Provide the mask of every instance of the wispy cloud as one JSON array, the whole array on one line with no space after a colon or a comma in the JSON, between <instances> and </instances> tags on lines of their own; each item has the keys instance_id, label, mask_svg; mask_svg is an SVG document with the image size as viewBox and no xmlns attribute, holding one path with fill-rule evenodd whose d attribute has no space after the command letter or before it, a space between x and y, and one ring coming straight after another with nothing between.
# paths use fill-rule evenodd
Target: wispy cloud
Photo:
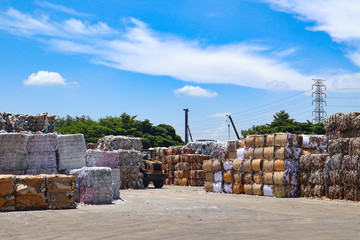
<instances>
[{"instance_id":1,"label":"wispy cloud","mask_svg":"<svg viewBox=\"0 0 360 240\"><path fill-rule=\"evenodd\" d=\"M270 53L272 49L268 46L243 43L220 45L205 45L197 41L191 41L171 35L160 33L150 29L147 24L131 17L131 24L122 29L114 29L102 22L93 23L72 18L62 21L55 21L44 15L27 14L14 9L10 9L0 13L0 29L10 33L32 38L46 44L51 50L63 53L69 53L90 56L92 63L100 64L117 69L161 76L169 76L186 82L220 84L231 84L249 87L276 90L307 90L312 83L311 78L324 78L328 76L309 76L301 73L288 63ZM291 54L295 50L290 50L279 55Z\"/></svg>"},{"instance_id":2,"label":"wispy cloud","mask_svg":"<svg viewBox=\"0 0 360 240\"><path fill-rule=\"evenodd\" d=\"M211 116L214 118L222 118L228 116L226 115L231 115L231 113L227 112L225 113L216 113Z\"/></svg>"},{"instance_id":3,"label":"wispy cloud","mask_svg":"<svg viewBox=\"0 0 360 240\"><path fill-rule=\"evenodd\" d=\"M66 85L66 81L59 73L55 72L41 71L36 72L38 73L32 73L23 83L26 85L49 86L52 85Z\"/></svg>"},{"instance_id":4,"label":"wispy cloud","mask_svg":"<svg viewBox=\"0 0 360 240\"><path fill-rule=\"evenodd\" d=\"M178 96L183 96L200 97L204 97L208 98L215 97L218 95L216 92L204 89L198 86L185 85L187 86L174 90L175 95Z\"/></svg>"},{"instance_id":5,"label":"wispy cloud","mask_svg":"<svg viewBox=\"0 0 360 240\"><path fill-rule=\"evenodd\" d=\"M43 8L48 8L71 15L78 16L90 16L90 14L78 12L75 10L71 8L66 7L61 5L54 4L46 1L34 1L36 2L34 3Z\"/></svg>"}]
</instances>

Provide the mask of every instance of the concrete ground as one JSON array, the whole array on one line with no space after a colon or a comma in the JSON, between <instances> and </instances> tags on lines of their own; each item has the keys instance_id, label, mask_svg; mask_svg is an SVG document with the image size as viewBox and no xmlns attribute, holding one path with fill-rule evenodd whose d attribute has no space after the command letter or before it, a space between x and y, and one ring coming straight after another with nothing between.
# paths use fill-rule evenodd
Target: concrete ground
<instances>
[{"instance_id":1,"label":"concrete ground","mask_svg":"<svg viewBox=\"0 0 360 240\"><path fill-rule=\"evenodd\" d=\"M161 189L155 189L151 187L145 190L121 190L120 194L123 201L117 201L111 205L100 205L96 206L82 205L73 210L56 210L0 213L0 239L163 239L288 239L360 239L360 203L337 201L305 199L286 199L241 195L207 193L200 187L165 186Z\"/></svg>"}]
</instances>

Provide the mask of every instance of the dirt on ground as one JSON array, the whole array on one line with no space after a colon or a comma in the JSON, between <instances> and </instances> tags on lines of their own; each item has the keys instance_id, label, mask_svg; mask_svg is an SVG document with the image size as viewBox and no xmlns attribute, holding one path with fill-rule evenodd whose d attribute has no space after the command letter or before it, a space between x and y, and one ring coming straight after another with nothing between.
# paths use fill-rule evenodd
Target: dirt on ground
<instances>
[{"instance_id":1,"label":"dirt on ground","mask_svg":"<svg viewBox=\"0 0 360 240\"><path fill-rule=\"evenodd\" d=\"M293 199L277 198L243 195L206 193L202 187L165 186L161 189L150 188L143 190L121 190L120 195L123 201L119 200L110 205L79 205L75 210L56 210L0 213L0 239L163 239L288 239L360 239L360 203L299 198Z\"/></svg>"}]
</instances>

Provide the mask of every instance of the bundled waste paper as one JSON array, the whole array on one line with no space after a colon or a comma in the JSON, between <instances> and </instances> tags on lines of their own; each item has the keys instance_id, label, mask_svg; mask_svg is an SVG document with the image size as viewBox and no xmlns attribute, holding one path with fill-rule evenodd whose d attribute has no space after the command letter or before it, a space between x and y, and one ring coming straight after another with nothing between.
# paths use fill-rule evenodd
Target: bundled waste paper
<instances>
[{"instance_id":1,"label":"bundled waste paper","mask_svg":"<svg viewBox=\"0 0 360 240\"><path fill-rule=\"evenodd\" d=\"M27 168L28 162L28 152L27 148L28 136L27 134L7 133L2 133L0 136L0 174L24 174Z\"/></svg>"},{"instance_id":2,"label":"bundled waste paper","mask_svg":"<svg viewBox=\"0 0 360 240\"><path fill-rule=\"evenodd\" d=\"M100 150L106 151L123 150L134 150L141 151L142 149L142 145L141 138L118 136L109 135L102 138L98 140L98 147L96 147Z\"/></svg>"},{"instance_id":3,"label":"bundled waste paper","mask_svg":"<svg viewBox=\"0 0 360 240\"><path fill-rule=\"evenodd\" d=\"M21 131L39 132L39 131L44 133L55 132L55 126L57 119L55 115L47 113L42 113L34 115L28 114L14 114L10 113L0 112L0 131L11 132L23 132Z\"/></svg>"},{"instance_id":4,"label":"bundled waste paper","mask_svg":"<svg viewBox=\"0 0 360 240\"><path fill-rule=\"evenodd\" d=\"M85 161L86 153L86 147L84 138L83 134L74 134L70 135L58 135L57 139L58 143L58 147L56 152L58 164L58 170L61 171L69 169L75 169L84 167L86 165Z\"/></svg>"}]
</instances>

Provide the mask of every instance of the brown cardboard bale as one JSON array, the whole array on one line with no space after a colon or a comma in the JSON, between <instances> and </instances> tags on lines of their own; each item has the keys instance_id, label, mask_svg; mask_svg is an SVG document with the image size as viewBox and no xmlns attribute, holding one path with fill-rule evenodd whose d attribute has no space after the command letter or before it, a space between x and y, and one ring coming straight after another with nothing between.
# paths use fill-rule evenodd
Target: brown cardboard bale
<instances>
[{"instance_id":1,"label":"brown cardboard bale","mask_svg":"<svg viewBox=\"0 0 360 240\"><path fill-rule=\"evenodd\" d=\"M181 179L177 178L174 178L174 185L181 185Z\"/></svg>"},{"instance_id":2,"label":"brown cardboard bale","mask_svg":"<svg viewBox=\"0 0 360 240\"><path fill-rule=\"evenodd\" d=\"M234 172L233 175L233 179L235 183L242 183L242 173L238 171L239 172Z\"/></svg>"},{"instance_id":3,"label":"brown cardboard bale","mask_svg":"<svg viewBox=\"0 0 360 240\"><path fill-rule=\"evenodd\" d=\"M304 171L310 172L311 171L311 167L312 163L311 155L305 155L301 156L299 163L299 170Z\"/></svg>"},{"instance_id":4,"label":"brown cardboard bale","mask_svg":"<svg viewBox=\"0 0 360 240\"><path fill-rule=\"evenodd\" d=\"M255 195L262 196L263 194L263 185L261 184L253 184L252 186L253 194Z\"/></svg>"},{"instance_id":5,"label":"brown cardboard bale","mask_svg":"<svg viewBox=\"0 0 360 240\"><path fill-rule=\"evenodd\" d=\"M247 160L243 162L243 170L246 172L251 171L251 160Z\"/></svg>"},{"instance_id":6,"label":"brown cardboard bale","mask_svg":"<svg viewBox=\"0 0 360 240\"><path fill-rule=\"evenodd\" d=\"M175 155L173 159L173 162L176 163L180 162L181 158L181 155Z\"/></svg>"},{"instance_id":7,"label":"brown cardboard bale","mask_svg":"<svg viewBox=\"0 0 360 240\"><path fill-rule=\"evenodd\" d=\"M275 147L265 147L264 150L264 158L270 160L275 158Z\"/></svg>"},{"instance_id":8,"label":"brown cardboard bale","mask_svg":"<svg viewBox=\"0 0 360 240\"><path fill-rule=\"evenodd\" d=\"M339 117L339 123L338 128L342 131L349 130L357 127L355 125L354 127L355 120L360 114L359 112L352 112L350 113L344 114L340 116Z\"/></svg>"},{"instance_id":9,"label":"brown cardboard bale","mask_svg":"<svg viewBox=\"0 0 360 240\"><path fill-rule=\"evenodd\" d=\"M15 210L36 210L47 209L47 204L45 196L29 195L17 195L19 196L15 196Z\"/></svg>"},{"instance_id":10,"label":"brown cardboard bale","mask_svg":"<svg viewBox=\"0 0 360 240\"><path fill-rule=\"evenodd\" d=\"M207 160L203 162L203 170L206 172L211 172L212 170L212 162L211 160Z\"/></svg>"},{"instance_id":11,"label":"brown cardboard bale","mask_svg":"<svg viewBox=\"0 0 360 240\"><path fill-rule=\"evenodd\" d=\"M324 196L325 194L325 189L324 185L316 185L311 189L311 193L312 197L320 198Z\"/></svg>"},{"instance_id":12,"label":"brown cardboard bale","mask_svg":"<svg viewBox=\"0 0 360 240\"><path fill-rule=\"evenodd\" d=\"M236 140L234 141L228 141L228 151L231 152L236 152L237 146L238 145Z\"/></svg>"},{"instance_id":13,"label":"brown cardboard bale","mask_svg":"<svg viewBox=\"0 0 360 240\"><path fill-rule=\"evenodd\" d=\"M328 149L328 151L331 156L336 154L341 153L344 155L349 155L350 143L350 139L344 138L339 138L341 139L329 140Z\"/></svg>"},{"instance_id":14,"label":"brown cardboard bale","mask_svg":"<svg viewBox=\"0 0 360 240\"><path fill-rule=\"evenodd\" d=\"M300 172L299 175L299 181L301 185L305 185L310 184L310 173L308 172Z\"/></svg>"},{"instance_id":15,"label":"brown cardboard bale","mask_svg":"<svg viewBox=\"0 0 360 240\"><path fill-rule=\"evenodd\" d=\"M205 177L204 171L202 170L191 170L190 173L190 178L193 179L204 179Z\"/></svg>"},{"instance_id":16,"label":"brown cardboard bale","mask_svg":"<svg viewBox=\"0 0 360 240\"><path fill-rule=\"evenodd\" d=\"M188 178L182 178L181 181L180 185L183 186L187 186L188 184Z\"/></svg>"},{"instance_id":17,"label":"brown cardboard bale","mask_svg":"<svg viewBox=\"0 0 360 240\"><path fill-rule=\"evenodd\" d=\"M336 113L325 119L324 120L323 122L326 133L327 132L333 131L337 129L340 124L340 117L345 114L343 113Z\"/></svg>"},{"instance_id":18,"label":"brown cardboard bale","mask_svg":"<svg viewBox=\"0 0 360 240\"><path fill-rule=\"evenodd\" d=\"M230 172L224 172L223 177L224 177L224 181L227 183L232 183L232 179L233 181L232 177L232 173Z\"/></svg>"},{"instance_id":19,"label":"brown cardboard bale","mask_svg":"<svg viewBox=\"0 0 360 240\"><path fill-rule=\"evenodd\" d=\"M213 184L211 183L207 183L206 182L205 187L206 192L213 192Z\"/></svg>"},{"instance_id":20,"label":"brown cardboard bale","mask_svg":"<svg viewBox=\"0 0 360 240\"><path fill-rule=\"evenodd\" d=\"M355 170L344 170L343 173L344 178L344 182L345 186L350 186L348 187L355 186L360 186L360 182L359 180L360 174L359 176L359 171Z\"/></svg>"},{"instance_id":21,"label":"brown cardboard bale","mask_svg":"<svg viewBox=\"0 0 360 240\"><path fill-rule=\"evenodd\" d=\"M272 160L264 160L263 163L263 169L262 167L263 172L273 172L274 170L274 162L276 161Z\"/></svg>"},{"instance_id":22,"label":"brown cardboard bale","mask_svg":"<svg viewBox=\"0 0 360 240\"><path fill-rule=\"evenodd\" d=\"M276 197L288 197L290 195L291 187L289 186L278 185L274 185L273 188L273 195Z\"/></svg>"},{"instance_id":23,"label":"brown cardboard bale","mask_svg":"<svg viewBox=\"0 0 360 240\"><path fill-rule=\"evenodd\" d=\"M21 176L17 176L16 178L15 195L18 196L25 195L44 196L44 194L46 190L45 177L42 175L23 175Z\"/></svg>"},{"instance_id":24,"label":"brown cardboard bale","mask_svg":"<svg viewBox=\"0 0 360 240\"><path fill-rule=\"evenodd\" d=\"M355 186L351 187L345 187L344 190L344 199L354 201L360 201L360 191L359 186Z\"/></svg>"},{"instance_id":25,"label":"brown cardboard bale","mask_svg":"<svg viewBox=\"0 0 360 240\"><path fill-rule=\"evenodd\" d=\"M250 172L244 174L244 183L249 184L251 184L253 182L252 179L252 173L248 173Z\"/></svg>"},{"instance_id":26,"label":"brown cardboard bale","mask_svg":"<svg viewBox=\"0 0 360 240\"><path fill-rule=\"evenodd\" d=\"M301 185L300 188L300 196L303 197L311 197L312 195L312 187L309 185Z\"/></svg>"},{"instance_id":27,"label":"brown cardboard bale","mask_svg":"<svg viewBox=\"0 0 360 240\"><path fill-rule=\"evenodd\" d=\"M344 157L343 155L342 168L340 169L345 170L359 170L359 166L360 156L349 155L345 155Z\"/></svg>"},{"instance_id":28,"label":"brown cardboard bale","mask_svg":"<svg viewBox=\"0 0 360 240\"><path fill-rule=\"evenodd\" d=\"M358 138L353 138L350 140L349 149L349 154L352 155L360 156L360 137L356 137Z\"/></svg>"},{"instance_id":29,"label":"brown cardboard bale","mask_svg":"<svg viewBox=\"0 0 360 240\"><path fill-rule=\"evenodd\" d=\"M15 179L16 179L14 175L0 175L0 197L8 195L12 195L14 194L15 184Z\"/></svg>"},{"instance_id":30,"label":"brown cardboard bale","mask_svg":"<svg viewBox=\"0 0 360 240\"><path fill-rule=\"evenodd\" d=\"M253 195L253 185L251 184L244 184L244 193L249 195Z\"/></svg>"},{"instance_id":31,"label":"brown cardboard bale","mask_svg":"<svg viewBox=\"0 0 360 240\"><path fill-rule=\"evenodd\" d=\"M248 148L250 149L245 149L244 153L244 157L246 160L254 158L254 149L252 148Z\"/></svg>"},{"instance_id":32,"label":"brown cardboard bale","mask_svg":"<svg viewBox=\"0 0 360 240\"><path fill-rule=\"evenodd\" d=\"M285 147L279 147L281 148L276 148L275 151L275 158L278 159L283 159L283 160L287 158L288 157L290 157Z\"/></svg>"},{"instance_id":33,"label":"brown cardboard bale","mask_svg":"<svg viewBox=\"0 0 360 240\"><path fill-rule=\"evenodd\" d=\"M262 182L262 173L261 172L257 172L253 174L253 179L254 183L259 184L263 183Z\"/></svg>"},{"instance_id":34,"label":"brown cardboard bale","mask_svg":"<svg viewBox=\"0 0 360 240\"><path fill-rule=\"evenodd\" d=\"M240 183L235 182L233 185L233 190L234 194L240 194L244 192L244 185Z\"/></svg>"},{"instance_id":35,"label":"brown cardboard bale","mask_svg":"<svg viewBox=\"0 0 360 240\"><path fill-rule=\"evenodd\" d=\"M281 133L279 134L275 134L275 140L274 144L275 146L279 146L283 147L287 146L288 140L288 134L284 133L283 134Z\"/></svg>"},{"instance_id":36,"label":"brown cardboard bale","mask_svg":"<svg viewBox=\"0 0 360 240\"><path fill-rule=\"evenodd\" d=\"M266 146L268 147L275 146L275 134L270 134L272 135L267 135L266 140Z\"/></svg>"},{"instance_id":37,"label":"brown cardboard bale","mask_svg":"<svg viewBox=\"0 0 360 240\"><path fill-rule=\"evenodd\" d=\"M236 159L237 157L237 152L236 151L232 152L233 151L229 152L229 159Z\"/></svg>"},{"instance_id":38,"label":"brown cardboard bale","mask_svg":"<svg viewBox=\"0 0 360 240\"><path fill-rule=\"evenodd\" d=\"M263 175L263 180L264 184L268 185L272 185L274 184L273 177L273 173L271 172L264 172Z\"/></svg>"},{"instance_id":39,"label":"brown cardboard bale","mask_svg":"<svg viewBox=\"0 0 360 240\"><path fill-rule=\"evenodd\" d=\"M58 193L71 192L75 191L76 177L71 175L55 174L51 174L53 175L44 175L45 177L46 182L47 192Z\"/></svg>"},{"instance_id":40,"label":"brown cardboard bale","mask_svg":"<svg viewBox=\"0 0 360 240\"><path fill-rule=\"evenodd\" d=\"M242 168L242 164L243 160L241 159L235 159L233 162L233 169L237 171L241 170Z\"/></svg>"},{"instance_id":41,"label":"brown cardboard bale","mask_svg":"<svg viewBox=\"0 0 360 240\"><path fill-rule=\"evenodd\" d=\"M343 183L344 179L344 178L343 174L341 170L331 170L333 171L329 171L329 177L330 185L341 185Z\"/></svg>"},{"instance_id":42,"label":"brown cardboard bale","mask_svg":"<svg viewBox=\"0 0 360 240\"><path fill-rule=\"evenodd\" d=\"M254 158L258 158L260 159L264 158L264 148L260 147L262 148L255 148L254 151Z\"/></svg>"},{"instance_id":43,"label":"brown cardboard bale","mask_svg":"<svg viewBox=\"0 0 360 240\"><path fill-rule=\"evenodd\" d=\"M74 209L76 208L75 197L75 193L73 192L50 192L48 193L47 194L48 208L51 209Z\"/></svg>"},{"instance_id":44,"label":"brown cardboard bale","mask_svg":"<svg viewBox=\"0 0 360 240\"><path fill-rule=\"evenodd\" d=\"M273 179L274 179L274 183L278 185L288 185L290 181L289 176L286 172L274 172Z\"/></svg>"},{"instance_id":45,"label":"brown cardboard bale","mask_svg":"<svg viewBox=\"0 0 360 240\"><path fill-rule=\"evenodd\" d=\"M343 138L356 138L360 137L360 128L355 128L357 129L349 129L344 131L340 131L340 137Z\"/></svg>"},{"instance_id":46,"label":"brown cardboard bale","mask_svg":"<svg viewBox=\"0 0 360 240\"><path fill-rule=\"evenodd\" d=\"M313 185L323 185L325 184L324 177L324 173L321 171L313 171L312 173L311 171L309 178L309 182Z\"/></svg>"},{"instance_id":47,"label":"brown cardboard bale","mask_svg":"<svg viewBox=\"0 0 360 240\"><path fill-rule=\"evenodd\" d=\"M255 140L254 144L256 148L261 148L265 147L265 144L266 136L262 135L257 135L256 137L255 135Z\"/></svg>"},{"instance_id":48,"label":"brown cardboard bale","mask_svg":"<svg viewBox=\"0 0 360 240\"><path fill-rule=\"evenodd\" d=\"M222 164L223 163L219 160L214 160L212 163L212 171L215 172L221 171L223 169Z\"/></svg>"},{"instance_id":49,"label":"brown cardboard bale","mask_svg":"<svg viewBox=\"0 0 360 240\"><path fill-rule=\"evenodd\" d=\"M285 160L275 160L274 165L275 172L276 171L285 171Z\"/></svg>"},{"instance_id":50,"label":"brown cardboard bale","mask_svg":"<svg viewBox=\"0 0 360 240\"><path fill-rule=\"evenodd\" d=\"M311 164L311 169L312 171L321 170L321 171L324 170L327 157L328 157L328 154L312 154L311 156L310 154Z\"/></svg>"},{"instance_id":51,"label":"brown cardboard bale","mask_svg":"<svg viewBox=\"0 0 360 240\"><path fill-rule=\"evenodd\" d=\"M341 169L342 165L342 160L343 156L340 152L339 154L334 154L336 155L329 156L326 158L325 167L326 170L336 170Z\"/></svg>"},{"instance_id":52,"label":"brown cardboard bale","mask_svg":"<svg viewBox=\"0 0 360 240\"><path fill-rule=\"evenodd\" d=\"M245 144L246 148L254 147L255 145L255 135L250 135L252 136L247 136L244 141L245 141Z\"/></svg>"},{"instance_id":53,"label":"brown cardboard bale","mask_svg":"<svg viewBox=\"0 0 360 240\"><path fill-rule=\"evenodd\" d=\"M214 177L214 173L212 172L205 172L205 180L211 182L215 181Z\"/></svg>"},{"instance_id":54,"label":"brown cardboard bale","mask_svg":"<svg viewBox=\"0 0 360 240\"><path fill-rule=\"evenodd\" d=\"M333 186L329 186L328 189L327 197L331 199L343 199L344 197L344 187L343 187L339 185L331 185Z\"/></svg>"},{"instance_id":55,"label":"brown cardboard bale","mask_svg":"<svg viewBox=\"0 0 360 240\"><path fill-rule=\"evenodd\" d=\"M252 160L251 161L251 170L255 172L263 170L262 169L262 164L263 160L261 159L254 159Z\"/></svg>"},{"instance_id":56,"label":"brown cardboard bale","mask_svg":"<svg viewBox=\"0 0 360 240\"><path fill-rule=\"evenodd\" d=\"M13 195L8 195L4 196L0 196L0 212L3 211L11 211L15 210L15 196Z\"/></svg>"}]
</instances>

